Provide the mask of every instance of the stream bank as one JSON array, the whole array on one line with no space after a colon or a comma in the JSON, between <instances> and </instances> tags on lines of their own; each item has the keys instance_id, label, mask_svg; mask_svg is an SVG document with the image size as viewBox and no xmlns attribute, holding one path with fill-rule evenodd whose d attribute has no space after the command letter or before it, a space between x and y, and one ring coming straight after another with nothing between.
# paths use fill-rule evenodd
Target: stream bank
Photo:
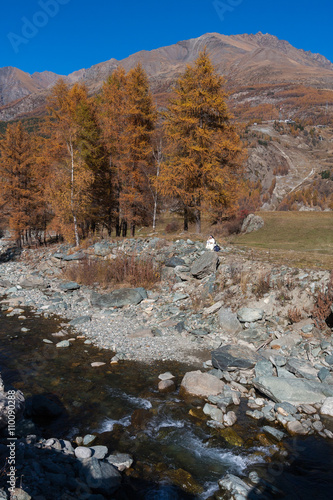
<instances>
[{"instance_id":1,"label":"stream bank","mask_svg":"<svg viewBox=\"0 0 333 500\"><path fill-rule=\"evenodd\" d=\"M155 252L163 262L161 285L153 290L137 290L140 296L139 302L121 307L114 305L98 305L99 298L108 294L94 290L59 279L66 255L75 262L83 257L68 250L33 252L23 261L12 261L2 265L0 286L6 297L2 304L6 320L15 322L15 328L5 343L17 344L12 354L6 354L8 365L15 357L21 341L29 347L24 359L18 358L22 375L21 386L27 397L43 393L56 395L67 416L44 427L40 421L43 438L55 439L48 447L58 446L61 439L77 444L74 438L96 433L98 446L107 446L109 452L133 453L134 463L122 477L153 482L158 477L157 491L166 480L170 487L179 488L173 495L208 495L221 478L221 495L249 495L258 481L262 490L267 481L267 460L279 464L282 474L323 437L321 447L331 449L330 416L322 412L331 398L331 371L332 341L331 332L317 327L309 314L317 291L329 283L329 273L322 271L301 271L285 267L277 269L267 265L264 272L271 277L262 297L258 297L258 264L224 248L219 257L219 267L214 253L205 253L202 244L181 240ZM183 376L192 371L207 373L222 384L218 398L209 392L188 401L178 394ZM175 387L169 394L158 393L158 375L167 371L175 372ZM47 389L42 386L27 391L26 380L50 370L50 384ZM287 310L297 306L302 311L300 321L291 324ZM142 253L152 253L152 240L140 241ZM295 384L301 388L307 399L297 399L291 389ZM138 251L138 240L128 242L125 251ZM53 315L66 318L50 330ZM38 353L33 365L26 369L32 350ZM31 323L25 306L34 307ZM172 364L175 360L187 362L178 368ZM14 376L13 385L18 390L21 383ZM87 256L96 252L96 247L86 250ZM102 415L109 415L105 423L98 421ZM147 368L136 362L151 361ZM119 251L119 247L108 245L110 251ZM156 450L163 450L162 462ZM302 449L301 455L297 450L299 439ZM287 447L289 435L295 436ZM148 495L149 486L141 495Z\"/></svg>"}]
</instances>

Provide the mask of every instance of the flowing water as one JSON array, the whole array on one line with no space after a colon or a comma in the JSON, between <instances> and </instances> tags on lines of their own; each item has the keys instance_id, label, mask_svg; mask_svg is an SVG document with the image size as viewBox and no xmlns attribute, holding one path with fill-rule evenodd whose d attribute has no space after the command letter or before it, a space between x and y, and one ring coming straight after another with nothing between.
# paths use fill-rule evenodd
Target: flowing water
<instances>
[{"instance_id":1,"label":"flowing water","mask_svg":"<svg viewBox=\"0 0 333 500\"><path fill-rule=\"evenodd\" d=\"M51 334L59 331L59 321L35 316L27 310L25 321L2 314L0 320L0 370L6 385L23 391L28 403L31 395L44 394L63 408L62 417L51 420L38 419L37 423L43 437L73 438L90 433L98 436L94 444L106 444L110 450L128 453L135 458L131 472L126 479L126 486L119 499L163 499L208 498L217 488L217 482L227 471L240 475L256 470L263 479L257 492L253 491L248 498L330 498L333 485L329 470L333 463L333 449L331 443L313 438L299 441L294 439L285 440L284 448L288 450L287 461L283 461L277 445L263 446L259 424L245 416L245 403L236 411L241 416L233 428L221 433L207 427L197 407L202 405L202 401L185 401L175 392L165 395L157 391L158 375L169 370L175 375L178 387L185 372L200 367L171 362L155 362L151 365L127 361L116 365L110 365L111 352L97 349L77 339L69 349L57 349L54 345L43 343L44 337L58 342ZM107 363L97 369L90 367L95 360ZM28 328L28 332L21 332L22 327Z\"/></svg>"}]
</instances>

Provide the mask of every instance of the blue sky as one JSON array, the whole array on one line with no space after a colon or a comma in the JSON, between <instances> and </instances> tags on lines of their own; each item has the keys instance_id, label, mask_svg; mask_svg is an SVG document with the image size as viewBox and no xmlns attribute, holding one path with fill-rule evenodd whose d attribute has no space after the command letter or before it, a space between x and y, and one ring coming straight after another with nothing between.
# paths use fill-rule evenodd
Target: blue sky
<instances>
[{"instance_id":1,"label":"blue sky","mask_svg":"<svg viewBox=\"0 0 333 500\"><path fill-rule=\"evenodd\" d=\"M333 4L332 0L315 1L311 0L218 0L220 10L219 15L214 6L214 0L127 0L123 1L119 0L2 0L0 26L0 67L14 66L30 73L47 70L66 75L73 71L113 58L120 60L135 52L144 49L149 50L199 36L208 32L218 32L226 35L258 32L269 33L286 40L296 47L321 53L333 62L333 38L332 34Z\"/></svg>"}]
</instances>

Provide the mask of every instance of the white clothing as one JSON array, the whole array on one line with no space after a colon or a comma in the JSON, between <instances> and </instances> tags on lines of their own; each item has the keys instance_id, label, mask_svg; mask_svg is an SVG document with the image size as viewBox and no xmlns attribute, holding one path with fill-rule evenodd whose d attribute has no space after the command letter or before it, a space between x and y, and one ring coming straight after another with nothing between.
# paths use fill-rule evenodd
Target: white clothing
<instances>
[{"instance_id":1,"label":"white clothing","mask_svg":"<svg viewBox=\"0 0 333 500\"><path fill-rule=\"evenodd\" d=\"M215 238L211 237L207 240L206 245L206 249L213 250L216 244Z\"/></svg>"}]
</instances>

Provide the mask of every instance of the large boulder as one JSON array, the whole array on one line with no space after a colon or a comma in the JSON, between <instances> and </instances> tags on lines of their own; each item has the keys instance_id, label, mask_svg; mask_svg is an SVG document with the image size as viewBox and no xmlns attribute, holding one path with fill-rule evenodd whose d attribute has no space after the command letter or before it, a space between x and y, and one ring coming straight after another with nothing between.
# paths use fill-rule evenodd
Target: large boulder
<instances>
[{"instance_id":1,"label":"large boulder","mask_svg":"<svg viewBox=\"0 0 333 500\"><path fill-rule=\"evenodd\" d=\"M262 309L254 308L243 307L237 311L237 316L239 321L243 323L248 322L250 322L249 323L258 321L262 319L264 315L264 311Z\"/></svg>"},{"instance_id":2,"label":"large boulder","mask_svg":"<svg viewBox=\"0 0 333 500\"><path fill-rule=\"evenodd\" d=\"M81 479L92 489L106 495L112 495L119 487L121 483L121 474L114 466L107 462L103 462L93 457L82 460Z\"/></svg>"},{"instance_id":3,"label":"large boulder","mask_svg":"<svg viewBox=\"0 0 333 500\"><path fill-rule=\"evenodd\" d=\"M237 369L248 369L253 368L260 359L260 356L254 351L248 348L242 346L236 345L226 345L211 352L212 359L212 363L214 367L223 371L231 371Z\"/></svg>"},{"instance_id":4,"label":"large boulder","mask_svg":"<svg viewBox=\"0 0 333 500\"><path fill-rule=\"evenodd\" d=\"M260 229L264 226L264 221L260 216L253 214L249 214L244 220L242 225L241 232L244 233L248 233L259 230Z\"/></svg>"},{"instance_id":5,"label":"large boulder","mask_svg":"<svg viewBox=\"0 0 333 500\"><path fill-rule=\"evenodd\" d=\"M43 288L45 285L43 278L35 275L31 275L26 277L22 276L19 280L19 284L22 288L29 289Z\"/></svg>"},{"instance_id":6,"label":"large boulder","mask_svg":"<svg viewBox=\"0 0 333 500\"><path fill-rule=\"evenodd\" d=\"M204 373L199 370L197 371L187 372L183 378L181 385L181 391L191 395L205 398L211 395L218 395L223 391L224 383L212 374Z\"/></svg>"},{"instance_id":7,"label":"large boulder","mask_svg":"<svg viewBox=\"0 0 333 500\"><path fill-rule=\"evenodd\" d=\"M232 335L236 335L238 333L242 330L242 326L240 322L237 317L236 313L234 313L228 308L223 308L221 307L218 312L218 316L219 322L223 330L223 333Z\"/></svg>"},{"instance_id":8,"label":"large boulder","mask_svg":"<svg viewBox=\"0 0 333 500\"><path fill-rule=\"evenodd\" d=\"M201 279L215 272L218 267L219 263L219 258L217 252L206 251L194 262L191 268L191 273L196 279Z\"/></svg>"},{"instance_id":9,"label":"large boulder","mask_svg":"<svg viewBox=\"0 0 333 500\"><path fill-rule=\"evenodd\" d=\"M226 474L223 478L218 481L219 486L223 492L227 492L228 498L239 499L244 499L248 498L251 491L252 487L250 486L238 477L232 474Z\"/></svg>"},{"instance_id":10,"label":"large boulder","mask_svg":"<svg viewBox=\"0 0 333 500\"><path fill-rule=\"evenodd\" d=\"M138 289L126 288L115 290L108 294L101 295L93 291L91 295L91 304L96 307L103 308L120 308L129 305L136 305L140 303L143 299L143 294L141 290Z\"/></svg>"},{"instance_id":11,"label":"large boulder","mask_svg":"<svg viewBox=\"0 0 333 500\"><path fill-rule=\"evenodd\" d=\"M326 416L333 417L333 397L329 397L325 399L323 406L322 406L320 411L321 415Z\"/></svg>"},{"instance_id":12,"label":"large boulder","mask_svg":"<svg viewBox=\"0 0 333 500\"><path fill-rule=\"evenodd\" d=\"M165 261L165 266L168 267L175 268L178 266L183 266L185 265L185 261L181 258L176 256L173 256Z\"/></svg>"},{"instance_id":13,"label":"large boulder","mask_svg":"<svg viewBox=\"0 0 333 500\"><path fill-rule=\"evenodd\" d=\"M306 360L301 360L297 358L288 358L286 365L286 369L297 376L297 377L306 378L304 379L319 381L317 376L318 370L315 369L310 363L305 361Z\"/></svg>"},{"instance_id":14,"label":"large boulder","mask_svg":"<svg viewBox=\"0 0 333 500\"><path fill-rule=\"evenodd\" d=\"M333 387L326 384L310 380L301 379L293 377L287 378L288 377L263 376L253 379L253 385L261 392L276 402L287 402L293 405L298 406L302 404L311 404L318 403L333 395Z\"/></svg>"},{"instance_id":15,"label":"large boulder","mask_svg":"<svg viewBox=\"0 0 333 500\"><path fill-rule=\"evenodd\" d=\"M109 243L110 242L104 241L96 243L95 243L94 247L94 251L95 255L99 256L103 256L103 257L108 255L111 253L112 249Z\"/></svg>"}]
</instances>

